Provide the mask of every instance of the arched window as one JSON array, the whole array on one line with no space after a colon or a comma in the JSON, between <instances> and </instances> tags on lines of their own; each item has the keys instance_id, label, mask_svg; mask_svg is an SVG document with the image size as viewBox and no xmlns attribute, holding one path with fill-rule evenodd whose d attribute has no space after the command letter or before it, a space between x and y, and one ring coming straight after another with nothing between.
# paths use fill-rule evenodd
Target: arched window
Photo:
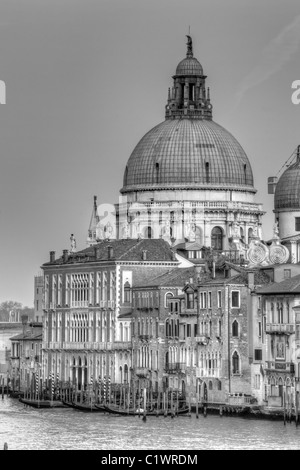
<instances>
[{"instance_id":1,"label":"arched window","mask_svg":"<svg viewBox=\"0 0 300 470\"><path fill-rule=\"evenodd\" d=\"M168 308L169 306L169 300L174 296L173 293L169 292L165 294L165 307Z\"/></svg>"},{"instance_id":2,"label":"arched window","mask_svg":"<svg viewBox=\"0 0 300 470\"><path fill-rule=\"evenodd\" d=\"M239 374L240 370L239 365L239 356L237 352L238 351L235 351L232 357L232 370L233 374Z\"/></svg>"},{"instance_id":3,"label":"arched window","mask_svg":"<svg viewBox=\"0 0 300 470\"><path fill-rule=\"evenodd\" d=\"M153 237L152 232L152 230L150 226L146 226L148 227L145 227L144 232L144 237L150 239L154 238Z\"/></svg>"},{"instance_id":4,"label":"arched window","mask_svg":"<svg viewBox=\"0 0 300 470\"><path fill-rule=\"evenodd\" d=\"M234 322L232 324L232 336L234 337L238 337L239 335L239 325L237 321L235 319Z\"/></svg>"},{"instance_id":5,"label":"arched window","mask_svg":"<svg viewBox=\"0 0 300 470\"><path fill-rule=\"evenodd\" d=\"M218 379L217 386L219 391L223 390L222 389L222 382L219 380Z\"/></svg>"},{"instance_id":6,"label":"arched window","mask_svg":"<svg viewBox=\"0 0 300 470\"><path fill-rule=\"evenodd\" d=\"M124 383L127 384L128 382L128 367L126 363L124 366Z\"/></svg>"},{"instance_id":7,"label":"arched window","mask_svg":"<svg viewBox=\"0 0 300 470\"><path fill-rule=\"evenodd\" d=\"M120 323L120 341L123 341L123 325L124 324Z\"/></svg>"},{"instance_id":8,"label":"arched window","mask_svg":"<svg viewBox=\"0 0 300 470\"><path fill-rule=\"evenodd\" d=\"M209 390L212 390L213 389L213 385L212 381L209 381Z\"/></svg>"},{"instance_id":9,"label":"arched window","mask_svg":"<svg viewBox=\"0 0 300 470\"><path fill-rule=\"evenodd\" d=\"M221 228L219 227L214 227L211 233L211 248L215 250L222 250L223 248L223 232Z\"/></svg>"},{"instance_id":10,"label":"arched window","mask_svg":"<svg viewBox=\"0 0 300 470\"><path fill-rule=\"evenodd\" d=\"M129 282L127 280L124 285L124 303L130 303L131 301L131 287Z\"/></svg>"}]
</instances>

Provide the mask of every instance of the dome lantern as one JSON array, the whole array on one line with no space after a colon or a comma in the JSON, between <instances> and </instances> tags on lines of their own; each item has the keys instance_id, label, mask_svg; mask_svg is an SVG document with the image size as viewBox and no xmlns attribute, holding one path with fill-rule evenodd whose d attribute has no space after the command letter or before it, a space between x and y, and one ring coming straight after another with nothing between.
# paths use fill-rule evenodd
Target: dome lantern
<instances>
[{"instance_id":1,"label":"dome lantern","mask_svg":"<svg viewBox=\"0 0 300 470\"><path fill-rule=\"evenodd\" d=\"M200 63L193 55L192 37L188 35L187 50L186 57L178 65L176 69L176 73L173 77L173 82L172 93L168 93L168 101L166 107L165 119L172 119L183 118L192 119L203 119L212 120L212 107L210 100L209 93L206 93L205 82L206 77L203 73L203 69Z\"/></svg>"}]
</instances>

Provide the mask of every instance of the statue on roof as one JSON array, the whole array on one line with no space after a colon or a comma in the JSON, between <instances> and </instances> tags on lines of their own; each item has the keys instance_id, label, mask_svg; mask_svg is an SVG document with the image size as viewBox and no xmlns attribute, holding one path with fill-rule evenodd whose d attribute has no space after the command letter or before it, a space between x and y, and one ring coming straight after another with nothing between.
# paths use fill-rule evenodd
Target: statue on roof
<instances>
[{"instance_id":1,"label":"statue on roof","mask_svg":"<svg viewBox=\"0 0 300 470\"><path fill-rule=\"evenodd\" d=\"M187 35L185 36L188 38L187 47L187 56L191 56L192 58L193 54L193 49L192 40L191 36Z\"/></svg>"},{"instance_id":2,"label":"statue on roof","mask_svg":"<svg viewBox=\"0 0 300 470\"><path fill-rule=\"evenodd\" d=\"M74 236L74 234L71 234L70 240L71 246L70 252L73 253L75 252L76 248L76 240Z\"/></svg>"}]
</instances>

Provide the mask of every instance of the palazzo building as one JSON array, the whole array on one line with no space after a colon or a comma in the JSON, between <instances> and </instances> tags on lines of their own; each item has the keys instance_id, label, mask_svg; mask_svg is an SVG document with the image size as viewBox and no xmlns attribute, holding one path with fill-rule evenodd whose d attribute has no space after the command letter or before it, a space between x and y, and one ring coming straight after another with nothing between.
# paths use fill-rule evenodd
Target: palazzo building
<instances>
[{"instance_id":1,"label":"palazzo building","mask_svg":"<svg viewBox=\"0 0 300 470\"><path fill-rule=\"evenodd\" d=\"M63 382L70 382L84 388L94 380L110 377L112 384L130 380L132 343L131 338L131 286L138 281L166 272L179 265L170 246L163 240L130 240L103 241L96 245L75 253L64 250L61 257L55 258L55 252L50 252L50 260L42 266L44 274L44 286L43 353L43 377L47 378L51 372ZM155 297L152 302L157 302Z\"/></svg>"}]
</instances>

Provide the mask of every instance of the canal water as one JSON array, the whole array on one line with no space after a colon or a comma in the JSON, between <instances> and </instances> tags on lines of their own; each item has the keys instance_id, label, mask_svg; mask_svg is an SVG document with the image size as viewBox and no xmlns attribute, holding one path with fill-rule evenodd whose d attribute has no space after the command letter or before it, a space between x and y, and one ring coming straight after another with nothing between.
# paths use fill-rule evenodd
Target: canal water
<instances>
[{"instance_id":1,"label":"canal water","mask_svg":"<svg viewBox=\"0 0 300 470\"><path fill-rule=\"evenodd\" d=\"M16 399L4 397L0 402L0 451L6 441L8 445L8 450L140 450L148 449L163 450L245 450L300 449L300 426L296 428L295 423L284 425L282 421L271 421L213 415L204 416L200 414L198 420L193 412L191 417L164 418L148 417L145 423L140 417L127 417L97 413L86 413L69 408L53 409L38 409L26 407Z\"/></svg>"}]
</instances>

